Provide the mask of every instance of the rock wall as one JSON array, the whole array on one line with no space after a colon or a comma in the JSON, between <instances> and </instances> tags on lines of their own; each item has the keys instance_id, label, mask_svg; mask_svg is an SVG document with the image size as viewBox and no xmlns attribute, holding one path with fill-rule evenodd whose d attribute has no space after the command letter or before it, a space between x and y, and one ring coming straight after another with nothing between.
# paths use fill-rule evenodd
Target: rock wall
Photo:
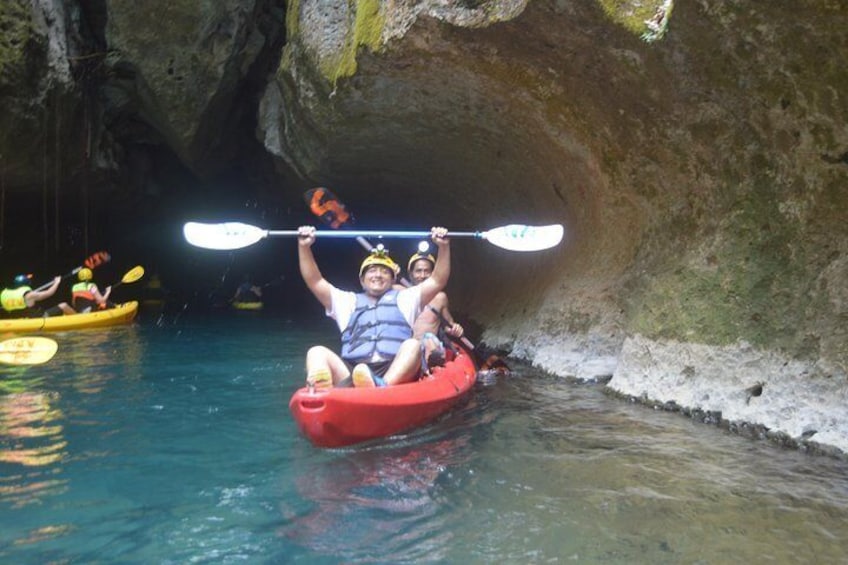
<instances>
[{"instance_id":1,"label":"rock wall","mask_svg":"<svg viewBox=\"0 0 848 565\"><path fill-rule=\"evenodd\" d=\"M42 183L45 175L45 161L50 158L50 171L67 165L69 160L56 148L69 144L79 144L77 112L79 101L70 61L76 53L79 37L71 22L73 10L60 3L43 0L10 0L0 5L0 97L3 107L0 117L0 169L6 187L32 186Z\"/></svg>"}]
</instances>

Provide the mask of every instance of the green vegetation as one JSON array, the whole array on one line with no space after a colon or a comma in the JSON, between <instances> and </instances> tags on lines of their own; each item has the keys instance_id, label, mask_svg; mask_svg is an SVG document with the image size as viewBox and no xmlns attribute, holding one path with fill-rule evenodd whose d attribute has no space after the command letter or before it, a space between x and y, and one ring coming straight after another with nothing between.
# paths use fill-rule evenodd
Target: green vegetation
<instances>
[{"instance_id":1,"label":"green vegetation","mask_svg":"<svg viewBox=\"0 0 848 565\"><path fill-rule=\"evenodd\" d=\"M356 73L357 66L356 57L360 47L367 47L374 52L380 48L380 40L385 19L380 12L380 0L352 0L355 5L356 12L352 35L346 42L346 49L339 56L338 62L322 68L324 75L334 84L340 78L352 76Z\"/></svg>"},{"instance_id":2,"label":"green vegetation","mask_svg":"<svg viewBox=\"0 0 848 565\"><path fill-rule=\"evenodd\" d=\"M662 38L666 31L673 8L673 0L597 0L607 15L611 19L646 41L651 42Z\"/></svg>"},{"instance_id":3,"label":"green vegetation","mask_svg":"<svg viewBox=\"0 0 848 565\"><path fill-rule=\"evenodd\" d=\"M760 346L793 347L798 325L802 323L801 315L808 306L809 296L803 290L809 282L805 269L806 259L804 249L796 244L798 225L787 221L778 209L779 198L764 180L760 185L740 196L722 222L716 237L714 251L700 266L692 256L665 271L654 275L650 281L643 281L646 291L631 301L631 316L635 331L654 337L681 339L724 345L743 339Z\"/></svg>"},{"instance_id":4,"label":"green vegetation","mask_svg":"<svg viewBox=\"0 0 848 565\"><path fill-rule=\"evenodd\" d=\"M349 4L355 12L354 22L352 28L348 32L344 45L344 49L333 57L329 57L316 62L323 77L330 83L335 85L339 78L349 77L354 75L357 69L357 57L360 47L366 47L372 51L376 51L380 48L382 33L385 23L385 18L380 10L381 6L380 0L349 0ZM291 0L287 9L287 34L289 38L296 38L298 34L300 11L300 0ZM291 65L292 47L288 47L281 63L281 68Z\"/></svg>"}]
</instances>

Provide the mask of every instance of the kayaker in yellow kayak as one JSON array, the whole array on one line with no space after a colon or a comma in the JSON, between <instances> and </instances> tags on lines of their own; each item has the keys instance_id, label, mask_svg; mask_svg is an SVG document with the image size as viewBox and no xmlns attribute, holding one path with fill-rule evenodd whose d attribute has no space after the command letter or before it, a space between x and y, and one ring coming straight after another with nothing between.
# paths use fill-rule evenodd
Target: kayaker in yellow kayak
<instances>
[{"instance_id":1,"label":"kayaker in yellow kayak","mask_svg":"<svg viewBox=\"0 0 848 565\"><path fill-rule=\"evenodd\" d=\"M237 288L231 302L237 303L239 302L250 303L261 302L262 298L262 287L253 284L250 275L245 275L241 284Z\"/></svg>"},{"instance_id":2,"label":"kayaker in yellow kayak","mask_svg":"<svg viewBox=\"0 0 848 565\"><path fill-rule=\"evenodd\" d=\"M115 306L108 300L112 289L111 285L106 287L102 294L98 287L92 280L93 276L91 269L83 267L78 273L78 282L72 288L72 306L75 311L82 313L87 313L96 310L102 310Z\"/></svg>"},{"instance_id":3,"label":"kayaker in yellow kayak","mask_svg":"<svg viewBox=\"0 0 848 565\"><path fill-rule=\"evenodd\" d=\"M108 299L111 293L112 286L107 286L105 290L102 294L97 285L92 281L93 273L91 269L84 267L77 272L78 282L72 286L72 299L71 306L64 302L60 303L55 307L48 310L48 315L87 313L94 311L107 309L115 306Z\"/></svg>"},{"instance_id":4,"label":"kayaker in yellow kayak","mask_svg":"<svg viewBox=\"0 0 848 565\"><path fill-rule=\"evenodd\" d=\"M413 380L418 373L420 348L419 341L413 338L412 327L423 305L429 304L444 287L450 277L450 248L447 230L438 226L431 229L431 237L440 250L431 276L420 284L401 290L393 289L393 283L400 269L384 250L376 250L363 261L360 267L359 276L363 292L358 293L339 290L325 279L319 270L311 248L316 239L314 226L301 226L298 231L299 266L301 274L308 288L324 307L328 316L334 319L341 332L342 347L340 356L325 346L313 346L306 354L307 385L317 389L335 386L381 386L397 384Z\"/></svg>"},{"instance_id":5,"label":"kayaker in yellow kayak","mask_svg":"<svg viewBox=\"0 0 848 565\"><path fill-rule=\"evenodd\" d=\"M0 304L6 313L13 313L15 317L39 317L43 315L43 310L35 304L54 295L62 279L62 276L56 276L51 284L42 290L35 290L31 289L32 274L20 274L14 278L14 288L4 288L0 294Z\"/></svg>"}]
</instances>

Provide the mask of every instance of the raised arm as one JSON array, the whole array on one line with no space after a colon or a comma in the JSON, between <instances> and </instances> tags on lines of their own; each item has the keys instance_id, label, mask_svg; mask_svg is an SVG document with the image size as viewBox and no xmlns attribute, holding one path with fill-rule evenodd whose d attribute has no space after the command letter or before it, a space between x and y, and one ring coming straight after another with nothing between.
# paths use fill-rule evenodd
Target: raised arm
<instances>
[{"instance_id":1,"label":"raised arm","mask_svg":"<svg viewBox=\"0 0 848 565\"><path fill-rule=\"evenodd\" d=\"M431 276L424 281L419 285L421 290L421 302L422 306L428 304L446 285L450 276L450 244L448 238L448 233L446 229L442 227L435 227L431 229L431 238L438 247L438 252L435 265Z\"/></svg>"},{"instance_id":2,"label":"raised arm","mask_svg":"<svg viewBox=\"0 0 848 565\"><path fill-rule=\"evenodd\" d=\"M24 299L28 307L32 307L37 302L50 297L55 293L59 285L62 280L62 276L56 276L52 284L46 289L41 291L35 290L28 292L24 295Z\"/></svg>"},{"instance_id":3,"label":"raised arm","mask_svg":"<svg viewBox=\"0 0 848 565\"><path fill-rule=\"evenodd\" d=\"M303 226L298 229L298 244L299 266L301 275L308 288L323 306L328 311L331 306L331 293L332 285L325 279L320 271L316 262L311 248L315 241L315 228L311 226Z\"/></svg>"}]
</instances>

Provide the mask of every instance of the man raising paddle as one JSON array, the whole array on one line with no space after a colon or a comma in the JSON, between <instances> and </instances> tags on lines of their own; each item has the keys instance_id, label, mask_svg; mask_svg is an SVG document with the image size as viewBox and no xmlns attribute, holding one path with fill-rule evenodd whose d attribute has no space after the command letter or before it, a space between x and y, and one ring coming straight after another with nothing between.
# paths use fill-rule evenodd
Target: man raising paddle
<instances>
[{"instance_id":1,"label":"man raising paddle","mask_svg":"<svg viewBox=\"0 0 848 565\"><path fill-rule=\"evenodd\" d=\"M342 334L342 350L340 355L323 346L314 346L306 353L307 386L319 389L347 385L349 376L354 386L381 386L397 384L414 380L419 368L419 341L412 338L412 327L423 305L428 304L447 283L450 273L450 247L446 228L431 228L431 237L439 249L438 257L432 275L420 284L403 290L392 289L398 267L385 252L373 253L364 260L360 268L359 276L363 292L358 293L342 291L328 282L320 272L311 248L315 241L315 227L305 225L298 230L299 265L301 274L308 288L324 307L328 316L335 320Z\"/></svg>"}]
</instances>

